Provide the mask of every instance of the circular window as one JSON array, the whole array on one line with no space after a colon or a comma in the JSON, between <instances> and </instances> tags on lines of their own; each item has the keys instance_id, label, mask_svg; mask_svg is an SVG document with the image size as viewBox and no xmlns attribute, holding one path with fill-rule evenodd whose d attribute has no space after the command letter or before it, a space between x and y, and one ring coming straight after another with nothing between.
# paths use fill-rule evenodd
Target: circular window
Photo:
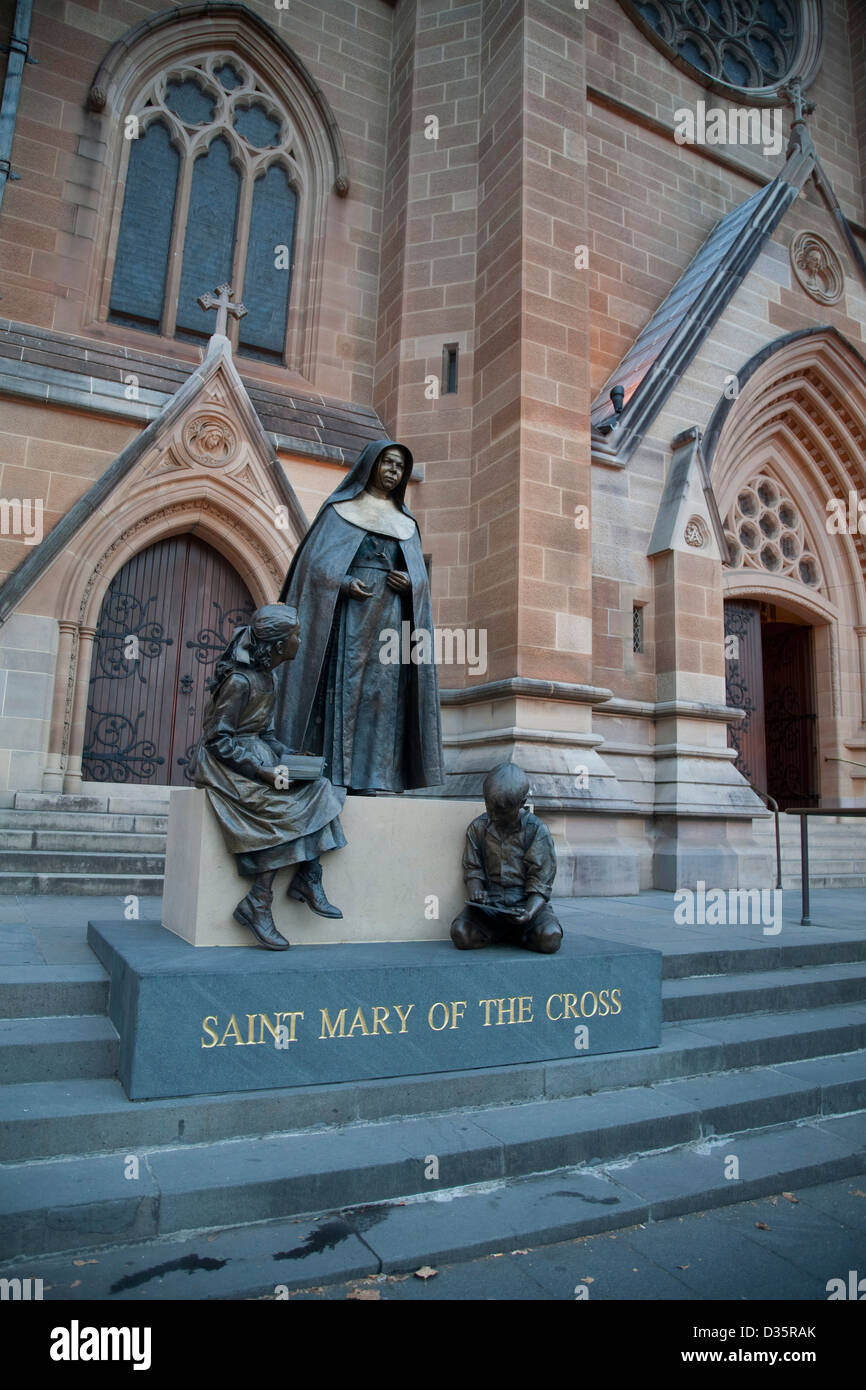
<instances>
[{"instance_id":1,"label":"circular window","mask_svg":"<svg viewBox=\"0 0 866 1390\"><path fill-rule=\"evenodd\" d=\"M703 84L729 95L746 92L769 101L777 96L780 85L798 75L807 88L819 70L823 45L822 9L820 0L620 0L621 5L647 37L680 67Z\"/></svg>"},{"instance_id":2,"label":"circular window","mask_svg":"<svg viewBox=\"0 0 866 1390\"><path fill-rule=\"evenodd\" d=\"M767 475L758 475L739 491L726 523L729 565L733 568L753 568L793 578L811 587L821 587L821 574L817 559L809 550L802 518L794 502L783 494L777 482Z\"/></svg>"}]
</instances>

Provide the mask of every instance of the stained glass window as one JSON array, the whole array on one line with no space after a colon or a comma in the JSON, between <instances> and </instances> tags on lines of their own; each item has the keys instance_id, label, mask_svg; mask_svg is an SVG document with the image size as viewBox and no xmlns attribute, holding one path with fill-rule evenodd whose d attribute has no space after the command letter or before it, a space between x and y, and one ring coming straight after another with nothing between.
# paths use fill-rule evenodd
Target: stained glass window
<instances>
[{"instance_id":1,"label":"stained glass window","mask_svg":"<svg viewBox=\"0 0 866 1390\"><path fill-rule=\"evenodd\" d=\"M804 0L623 0L624 7L649 26L665 46L690 65L717 81L745 90L773 87L792 75L802 41Z\"/></svg>"},{"instance_id":2,"label":"stained glass window","mask_svg":"<svg viewBox=\"0 0 866 1390\"><path fill-rule=\"evenodd\" d=\"M109 306L109 320L167 335L196 340L210 335L214 328L197 302L198 296L228 281L249 312L239 323L229 325L242 354L284 362L288 329L300 178L295 159L296 136L289 113L243 63L222 54L174 66L148 82L131 109L138 122L138 137L131 140Z\"/></svg>"}]
</instances>

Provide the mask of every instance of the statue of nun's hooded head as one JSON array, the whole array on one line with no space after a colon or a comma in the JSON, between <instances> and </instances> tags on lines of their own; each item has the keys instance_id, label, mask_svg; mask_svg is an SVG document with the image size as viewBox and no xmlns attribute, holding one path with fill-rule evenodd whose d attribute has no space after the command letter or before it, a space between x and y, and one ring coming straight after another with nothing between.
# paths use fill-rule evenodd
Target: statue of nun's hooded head
<instances>
[{"instance_id":1,"label":"statue of nun's hooded head","mask_svg":"<svg viewBox=\"0 0 866 1390\"><path fill-rule=\"evenodd\" d=\"M390 449L399 449L404 461L404 471L399 483L391 492L390 497L394 504L408 516L412 516L405 504L406 489L412 472L414 462L412 453L407 446L392 440L373 440L366 446L341 484L326 500L323 507L355 498L365 490L374 477L376 465L384 452Z\"/></svg>"},{"instance_id":2,"label":"statue of nun's hooded head","mask_svg":"<svg viewBox=\"0 0 866 1390\"><path fill-rule=\"evenodd\" d=\"M412 452L404 445L389 439L382 439L369 442L339 486L325 499L308 531L299 544L291 563L281 594L281 600L284 600L292 585L293 578L305 548L312 542L323 522L327 520L330 509L337 505L352 502L362 497L371 481L375 482L377 465L383 453L390 449L398 449L403 456L404 466L400 480L389 494L388 502L413 523L414 519L405 502L405 497L414 462Z\"/></svg>"},{"instance_id":3,"label":"statue of nun's hooded head","mask_svg":"<svg viewBox=\"0 0 866 1390\"><path fill-rule=\"evenodd\" d=\"M367 532L390 535L399 541L403 564L411 582L411 595L407 594L406 616L415 629L433 630L429 585L418 527L404 500L413 465L413 455L406 446L386 438L369 442L341 483L323 503L293 558L279 599L297 608L301 626L301 646L291 674L278 681L277 733L288 746L297 749L308 746L305 741L334 624L339 622L341 587ZM436 663L411 666L412 689L410 699L414 729L415 766L410 787L437 787L444 781ZM383 452L399 448L404 463L403 474L386 499L372 497L367 490Z\"/></svg>"}]
</instances>

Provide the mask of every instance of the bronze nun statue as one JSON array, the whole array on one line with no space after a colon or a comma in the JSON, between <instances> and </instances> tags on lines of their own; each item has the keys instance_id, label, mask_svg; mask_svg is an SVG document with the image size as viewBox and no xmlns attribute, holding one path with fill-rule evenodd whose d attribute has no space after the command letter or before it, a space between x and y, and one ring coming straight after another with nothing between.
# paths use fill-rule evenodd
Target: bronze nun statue
<instances>
[{"instance_id":1,"label":"bronze nun statue","mask_svg":"<svg viewBox=\"0 0 866 1390\"><path fill-rule=\"evenodd\" d=\"M237 629L215 668L195 756L195 783L205 788L229 849L235 853L239 874L254 879L251 888L234 910L235 920L249 928L264 947L284 951L290 944L276 929L271 913L275 871L284 866L298 866L288 889L290 897L305 902L320 916L340 918L343 914L326 899L318 854L347 844L338 818L345 796L322 776L313 780L289 781L282 760L293 752L277 738L273 723L275 669L296 658L301 632L297 612L283 603L259 607L247 625Z\"/></svg>"},{"instance_id":2,"label":"bronze nun statue","mask_svg":"<svg viewBox=\"0 0 866 1390\"><path fill-rule=\"evenodd\" d=\"M290 679L284 666L277 678L276 730L287 744L324 755L324 774L336 786L360 795L439 786L444 780L439 703L430 593L418 527L404 500L414 461L408 447L386 439L369 443L339 487L324 502L293 558L280 598L298 609L304 639Z\"/></svg>"}]
</instances>

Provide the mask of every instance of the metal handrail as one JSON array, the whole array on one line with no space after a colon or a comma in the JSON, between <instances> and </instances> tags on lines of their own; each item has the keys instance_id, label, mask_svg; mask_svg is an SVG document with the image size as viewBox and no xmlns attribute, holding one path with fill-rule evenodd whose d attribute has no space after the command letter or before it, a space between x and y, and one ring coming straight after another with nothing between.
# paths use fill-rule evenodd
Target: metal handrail
<instances>
[{"instance_id":1,"label":"metal handrail","mask_svg":"<svg viewBox=\"0 0 866 1390\"><path fill-rule=\"evenodd\" d=\"M765 802L774 815L775 823L776 854L777 862L777 873L776 888L781 889L782 883L781 850L779 810L778 804L775 799L759 789L751 783L750 788Z\"/></svg>"}]
</instances>

